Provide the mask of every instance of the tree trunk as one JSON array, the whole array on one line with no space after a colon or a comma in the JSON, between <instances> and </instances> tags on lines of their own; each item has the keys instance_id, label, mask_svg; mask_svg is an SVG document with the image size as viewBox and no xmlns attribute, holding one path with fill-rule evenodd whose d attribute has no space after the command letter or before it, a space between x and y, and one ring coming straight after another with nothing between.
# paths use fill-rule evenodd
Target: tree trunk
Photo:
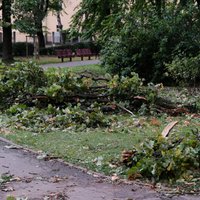
<instances>
[{"instance_id":1,"label":"tree trunk","mask_svg":"<svg viewBox=\"0 0 200 200\"><path fill-rule=\"evenodd\" d=\"M162 0L156 0L156 11L159 17L161 17L162 13Z\"/></svg>"},{"instance_id":2,"label":"tree trunk","mask_svg":"<svg viewBox=\"0 0 200 200\"><path fill-rule=\"evenodd\" d=\"M44 48L45 46L45 39L42 28L42 21L38 23L37 26L37 31L38 29L37 34L39 46L39 48Z\"/></svg>"},{"instance_id":3,"label":"tree trunk","mask_svg":"<svg viewBox=\"0 0 200 200\"><path fill-rule=\"evenodd\" d=\"M61 44L64 44L63 37L63 30L62 32L63 26L61 21L60 12L59 10L57 13L57 26L59 27L57 27L60 33L60 38Z\"/></svg>"},{"instance_id":4,"label":"tree trunk","mask_svg":"<svg viewBox=\"0 0 200 200\"><path fill-rule=\"evenodd\" d=\"M2 11L3 29L3 48L2 61L5 62L11 62L13 61L12 48L12 34L11 17L11 0L3 0L2 3Z\"/></svg>"},{"instance_id":5,"label":"tree trunk","mask_svg":"<svg viewBox=\"0 0 200 200\"><path fill-rule=\"evenodd\" d=\"M180 3L179 3L181 7L185 7L188 3L187 0L180 0Z\"/></svg>"},{"instance_id":6,"label":"tree trunk","mask_svg":"<svg viewBox=\"0 0 200 200\"><path fill-rule=\"evenodd\" d=\"M166 5L166 1L164 0L155 0L154 4L152 0L151 3L152 1L152 5L155 5L156 9L156 11L159 17L162 17L162 14L165 10Z\"/></svg>"}]
</instances>

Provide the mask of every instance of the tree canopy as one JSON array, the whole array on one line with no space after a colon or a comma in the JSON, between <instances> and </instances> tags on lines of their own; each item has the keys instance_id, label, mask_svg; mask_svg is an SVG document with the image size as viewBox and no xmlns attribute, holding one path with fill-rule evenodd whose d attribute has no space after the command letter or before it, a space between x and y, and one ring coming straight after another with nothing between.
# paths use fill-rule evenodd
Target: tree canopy
<instances>
[{"instance_id":1,"label":"tree canopy","mask_svg":"<svg viewBox=\"0 0 200 200\"><path fill-rule=\"evenodd\" d=\"M62 1L58 0L36 0L38 1L30 0L26 0L20 1L22 0L16 0L14 4L14 12L15 20L14 22L16 27L19 31L24 32L30 34L36 34L38 38L40 47L44 47L45 46L45 42L43 32L43 27L42 23L43 19L47 16L49 10L53 10L58 11L62 9Z\"/></svg>"},{"instance_id":2,"label":"tree canopy","mask_svg":"<svg viewBox=\"0 0 200 200\"><path fill-rule=\"evenodd\" d=\"M166 6L173 6L174 10L177 11L186 7L190 5L195 5L200 6L200 0L179 0L181 1L175 0L171 1L161 0L123 0L125 1L117 0L112 0L108 1L104 0L82 0L78 7L78 11L74 14L72 24L72 30L75 30L81 33L85 37L91 37L96 36L98 37L103 34L103 36L107 35L108 36L113 35L120 33L116 30L120 30L120 28L123 28L124 24L128 22L127 17L134 14L136 12L141 13L140 17L144 19L148 16L143 13L153 9L156 15L161 16L166 10Z\"/></svg>"},{"instance_id":3,"label":"tree canopy","mask_svg":"<svg viewBox=\"0 0 200 200\"><path fill-rule=\"evenodd\" d=\"M13 60L12 51L12 28L18 29L20 31L29 34L33 35L37 35L39 41L39 45L40 47L44 47L45 45L42 22L43 20L47 15L49 10L58 11L62 10L62 5L63 1L61 0L22 0L24 1L17 0L13 1L9 0L2 0L1 3L2 16L3 38L3 56L2 61L5 62L9 62ZM14 19L14 23L11 22L11 15Z\"/></svg>"},{"instance_id":4,"label":"tree canopy","mask_svg":"<svg viewBox=\"0 0 200 200\"><path fill-rule=\"evenodd\" d=\"M145 78L146 81L161 82L171 83L174 78L174 72L178 73L177 77L181 77L187 82L184 73L193 74L192 77L188 83L196 82L200 74L200 68L196 61L200 50L200 14L199 9L200 1L192 0L169 1L161 0L113 0L108 2L104 0L93 1L89 0L84 0L80 3L78 12L74 15L71 27L72 32L76 30L86 38L93 38L99 42L102 46L101 57L103 66L107 67L111 72L124 75L129 75L133 71L139 73L140 77ZM181 67L178 71L174 70L174 64L178 65L183 62L184 58L189 59L183 73ZM188 73L188 68L195 69L195 76L193 72ZM190 63L193 63L192 68ZM176 63L174 60L176 57Z\"/></svg>"}]
</instances>

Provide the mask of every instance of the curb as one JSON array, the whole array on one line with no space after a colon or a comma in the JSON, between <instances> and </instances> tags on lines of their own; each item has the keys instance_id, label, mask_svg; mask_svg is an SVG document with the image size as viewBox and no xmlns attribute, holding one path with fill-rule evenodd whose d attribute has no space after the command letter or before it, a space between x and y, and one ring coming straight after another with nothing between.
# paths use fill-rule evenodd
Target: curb
<instances>
[{"instance_id":1,"label":"curb","mask_svg":"<svg viewBox=\"0 0 200 200\"><path fill-rule=\"evenodd\" d=\"M71 167L92 176L95 178L100 178L104 180L106 182L111 182L111 177L97 172L91 171L93 170L88 170L87 168L81 167L67 162L59 158L60 159L50 159L60 163L65 165L66 166ZM2 142L7 144L12 145L16 147L16 149L23 150L24 150L34 155L35 156L39 155L39 153L38 152L28 148L22 146L14 143L13 142L2 137L0 137L0 142ZM46 161L43 158L44 162ZM46 162L48 162L47 160Z\"/></svg>"}]
</instances>

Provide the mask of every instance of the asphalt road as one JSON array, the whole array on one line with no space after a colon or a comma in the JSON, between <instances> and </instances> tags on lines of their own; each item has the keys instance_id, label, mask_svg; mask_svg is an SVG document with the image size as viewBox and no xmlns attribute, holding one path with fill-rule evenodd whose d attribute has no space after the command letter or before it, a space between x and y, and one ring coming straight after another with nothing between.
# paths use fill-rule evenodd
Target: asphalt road
<instances>
[{"instance_id":1,"label":"asphalt road","mask_svg":"<svg viewBox=\"0 0 200 200\"><path fill-rule=\"evenodd\" d=\"M86 60L82 61L76 61L68 62L70 61L61 63L48 64L40 65L44 68L42 69L46 69L50 67L61 67L59 68L69 67L82 66L95 64L99 64L101 62L98 60Z\"/></svg>"}]
</instances>

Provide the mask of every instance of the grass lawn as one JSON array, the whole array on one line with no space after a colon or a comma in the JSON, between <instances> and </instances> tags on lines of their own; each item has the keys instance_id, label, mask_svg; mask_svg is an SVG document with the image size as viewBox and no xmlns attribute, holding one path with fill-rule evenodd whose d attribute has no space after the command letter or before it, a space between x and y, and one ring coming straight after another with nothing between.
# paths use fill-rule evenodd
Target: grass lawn
<instances>
[{"instance_id":1,"label":"grass lawn","mask_svg":"<svg viewBox=\"0 0 200 200\"><path fill-rule=\"evenodd\" d=\"M92 65L78 66L74 67L58 68L52 67L51 69L51 67L47 69L47 72L56 73L56 72L60 72L64 73L70 71L76 73L88 72L86 71L93 73L95 75L102 75L102 76L106 74L106 72L105 68L104 68L97 64L94 64Z\"/></svg>"},{"instance_id":2,"label":"grass lawn","mask_svg":"<svg viewBox=\"0 0 200 200\"><path fill-rule=\"evenodd\" d=\"M36 63L41 65L42 64L58 63L61 63L61 59L55 56L40 56L39 59L35 59L34 57L16 57L15 60L18 61L23 61L25 62L31 60L35 61ZM72 61L81 61L81 58L79 57L76 57L72 58ZM69 61L70 63L69 58L65 58L64 61L65 62ZM84 60L86 60L89 58L85 57L84 56ZM91 59L95 59L95 57L91 57Z\"/></svg>"},{"instance_id":3,"label":"grass lawn","mask_svg":"<svg viewBox=\"0 0 200 200\"><path fill-rule=\"evenodd\" d=\"M103 128L80 130L53 131L48 133L39 133L15 130L9 131L2 129L0 135L17 143L36 150L41 150L46 153L60 157L66 161L85 167L89 169L111 175L115 173L120 175L124 175L124 171L119 163L122 151L131 149L135 146L139 146L141 142L161 132L168 123L174 120L178 120L179 122L177 126L173 130L171 134L174 132L180 132L178 133L188 132L192 129L200 127L199 119L194 119L189 117L183 117L175 118L164 116L156 117L145 117L139 116L134 118L126 115L114 116L121 120L117 122L113 120L112 126L108 128Z\"/></svg>"},{"instance_id":4,"label":"grass lawn","mask_svg":"<svg viewBox=\"0 0 200 200\"><path fill-rule=\"evenodd\" d=\"M37 151L41 151L50 155L59 157L68 162L85 167L91 170L109 175L116 174L126 178L128 168L122 165L121 159L122 151L141 147L141 143L148 139L155 138L171 121L179 121L169 134L177 133L175 134L185 135L185 133L192 133L193 130L200 130L200 119L198 113L194 114L187 112L178 117L172 117L168 115L163 111L160 113L152 107L150 108L151 115L143 115L146 107L142 107L134 116L132 115L123 113L118 110L115 114L94 115L89 109L87 112L81 112L84 107L80 107L73 110L69 104L58 107L49 107L39 111L36 109L25 110L17 104L18 107L11 107L10 113L14 112L15 115L10 116L8 111L0 113L0 136L8 139L16 143ZM196 111L200 109L199 93L198 88L193 91L180 88L166 88L158 90L158 96L177 104L177 107L182 104L187 106L187 103L195 107ZM59 75L69 70L82 75L83 71L93 72L92 74L108 77L105 70L98 65L85 66L68 68L49 68L44 72ZM102 119L110 122L108 127L100 128L86 128L87 113L91 114L90 122L94 119ZM54 87L50 87L53 92L60 88L53 84ZM99 114L97 109L94 114ZM64 114L57 111L65 111ZM90 79L86 80L90 83ZM53 113L57 113L55 117ZM38 126L41 122L42 126ZM53 124L56 126L48 126ZM65 89L60 92L63 93ZM42 130L48 130L46 132ZM168 142L170 140L164 140Z\"/></svg>"}]
</instances>

